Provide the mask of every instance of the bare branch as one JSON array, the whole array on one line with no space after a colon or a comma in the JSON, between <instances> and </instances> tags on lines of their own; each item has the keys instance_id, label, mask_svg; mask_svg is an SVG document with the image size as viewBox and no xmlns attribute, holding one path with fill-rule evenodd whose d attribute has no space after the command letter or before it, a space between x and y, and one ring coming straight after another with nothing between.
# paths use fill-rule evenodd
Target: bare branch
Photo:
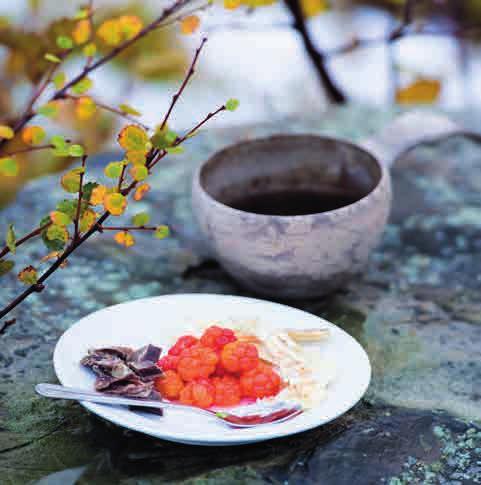
<instances>
[{"instance_id":1,"label":"bare branch","mask_svg":"<svg viewBox=\"0 0 481 485\"><path fill-rule=\"evenodd\" d=\"M83 194L83 182L84 176L87 157L85 154L82 158L82 166L83 170L80 174L79 181L79 186L78 199L75 218L74 221L74 232L73 241L77 241L79 234L79 223L80 219L81 209Z\"/></svg>"},{"instance_id":2,"label":"bare branch","mask_svg":"<svg viewBox=\"0 0 481 485\"><path fill-rule=\"evenodd\" d=\"M311 38L306 25L301 5L299 0L284 0L286 5L294 19L294 27L298 32L303 42L304 47L316 70L322 85L323 86L330 101L337 104L342 104L346 102L346 97L336 85L329 75L325 62L325 57L322 52L316 48Z\"/></svg>"},{"instance_id":3,"label":"bare branch","mask_svg":"<svg viewBox=\"0 0 481 485\"><path fill-rule=\"evenodd\" d=\"M202 49L207 41L207 38L204 37L201 42L200 46L196 50L195 54L188 70L180 87L178 91L173 95L171 103L165 115L161 124L160 129L161 130L165 127L173 109L176 103L182 94L189 81L193 75L195 71L195 67L200 53Z\"/></svg>"},{"instance_id":4,"label":"bare branch","mask_svg":"<svg viewBox=\"0 0 481 485\"><path fill-rule=\"evenodd\" d=\"M15 318L12 318L12 319L4 321L2 326L0 328L0 335L4 334L8 328L9 327L17 322Z\"/></svg>"}]
</instances>

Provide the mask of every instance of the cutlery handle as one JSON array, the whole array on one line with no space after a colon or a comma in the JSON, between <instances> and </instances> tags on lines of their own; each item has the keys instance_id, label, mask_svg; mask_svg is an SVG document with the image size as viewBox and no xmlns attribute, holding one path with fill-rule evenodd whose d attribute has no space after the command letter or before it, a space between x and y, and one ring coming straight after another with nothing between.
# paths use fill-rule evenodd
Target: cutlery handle
<instances>
[{"instance_id":1,"label":"cutlery handle","mask_svg":"<svg viewBox=\"0 0 481 485\"><path fill-rule=\"evenodd\" d=\"M36 385L35 389L38 394L46 397L94 402L107 404L128 405L153 408L159 408L168 407L163 401L150 400L143 398L125 397L109 395L98 392L51 384L41 383Z\"/></svg>"}]
</instances>

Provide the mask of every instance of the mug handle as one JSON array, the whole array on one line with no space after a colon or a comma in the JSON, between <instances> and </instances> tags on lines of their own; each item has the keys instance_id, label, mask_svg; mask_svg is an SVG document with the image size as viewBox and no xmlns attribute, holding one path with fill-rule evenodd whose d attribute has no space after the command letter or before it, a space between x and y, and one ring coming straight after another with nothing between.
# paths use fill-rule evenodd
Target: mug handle
<instances>
[{"instance_id":1,"label":"mug handle","mask_svg":"<svg viewBox=\"0 0 481 485\"><path fill-rule=\"evenodd\" d=\"M383 163L389 167L403 154L421 143L438 141L438 140L455 136L466 136L481 141L481 132L476 132L465 128L461 125L453 121L444 115L430 112L417 111L413 111L401 115L395 119L373 137L361 142L360 145L372 153Z\"/></svg>"}]
</instances>

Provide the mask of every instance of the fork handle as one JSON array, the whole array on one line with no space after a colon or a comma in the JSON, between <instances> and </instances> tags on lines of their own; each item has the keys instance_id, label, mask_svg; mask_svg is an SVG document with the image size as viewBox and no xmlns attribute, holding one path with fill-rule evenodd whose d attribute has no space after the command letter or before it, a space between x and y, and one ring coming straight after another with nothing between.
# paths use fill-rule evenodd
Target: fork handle
<instances>
[{"instance_id":1,"label":"fork handle","mask_svg":"<svg viewBox=\"0 0 481 485\"><path fill-rule=\"evenodd\" d=\"M107 404L126 405L155 408L171 407L166 403L161 401L142 398L114 396L105 394L99 392L91 391L70 387L45 383L40 383L35 386L35 389L38 394L46 397L55 398L76 400L94 402Z\"/></svg>"},{"instance_id":2,"label":"fork handle","mask_svg":"<svg viewBox=\"0 0 481 485\"><path fill-rule=\"evenodd\" d=\"M125 397L110 395L94 391L90 391L82 389L59 385L44 383L40 383L35 386L36 392L44 397L66 399L93 402L104 404L122 405L131 406L153 408L159 409L174 408L182 408L199 414L213 416L214 412L209 410L194 407L177 403L173 403L160 400L150 400L145 398Z\"/></svg>"}]
</instances>

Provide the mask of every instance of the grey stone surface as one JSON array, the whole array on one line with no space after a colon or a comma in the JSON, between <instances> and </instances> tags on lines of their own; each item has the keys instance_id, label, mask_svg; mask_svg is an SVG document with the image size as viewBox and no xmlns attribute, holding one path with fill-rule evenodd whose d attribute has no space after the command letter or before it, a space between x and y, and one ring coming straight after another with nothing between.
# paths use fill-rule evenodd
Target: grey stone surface
<instances>
[{"instance_id":1,"label":"grey stone surface","mask_svg":"<svg viewBox=\"0 0 481 485\"><path fill-rule=\"evenodd\" d=\"M63 331L85 314L110 304L151 295L181 292L209 292L247 294L210 257L201 241L190 210L190 176L195 167L213 151L240 139L287 131L335 134L352 140L363 138L385 124L395 114L359 108L332 111L322 120L288 120L275 126L258 126L203 134L192 139L187 153L160 166L153 180L154 190L136 208L151 210L153 220L171 225L174 237L160 242L146 235L139 237L139 244L125 251L104 234L79 249L66 268L56 273L43 294L32 297L16 311L18 322L0 342L0 466L2 483L96 483L151 484L185 481L190 484L299 483L334 484L481 483L481 297L481 145L459 138L421 147L403 157L393 169L394 204L389 226L364 275L334 294L322 299L292 302L295 306L332 320L360 340L368 352L373 366L373 380L366 397L356 408L329 425L288 438L257 445L229 448L190 447L157 440L121 429L86 413L76 403L41 400L33 395L33 382L55 380L50 359L56 341ZM63 195L56 176L33 182L23 190L14 204L0 213L0 228L15 220L20 234L33 226ZM19 266L43 255L40 244L23 245L16 258ZM6 302L21 290L12 276L1 279L0 302ZM92 171L102 166L92 162Z\"/></svg>"}]
</instances>

